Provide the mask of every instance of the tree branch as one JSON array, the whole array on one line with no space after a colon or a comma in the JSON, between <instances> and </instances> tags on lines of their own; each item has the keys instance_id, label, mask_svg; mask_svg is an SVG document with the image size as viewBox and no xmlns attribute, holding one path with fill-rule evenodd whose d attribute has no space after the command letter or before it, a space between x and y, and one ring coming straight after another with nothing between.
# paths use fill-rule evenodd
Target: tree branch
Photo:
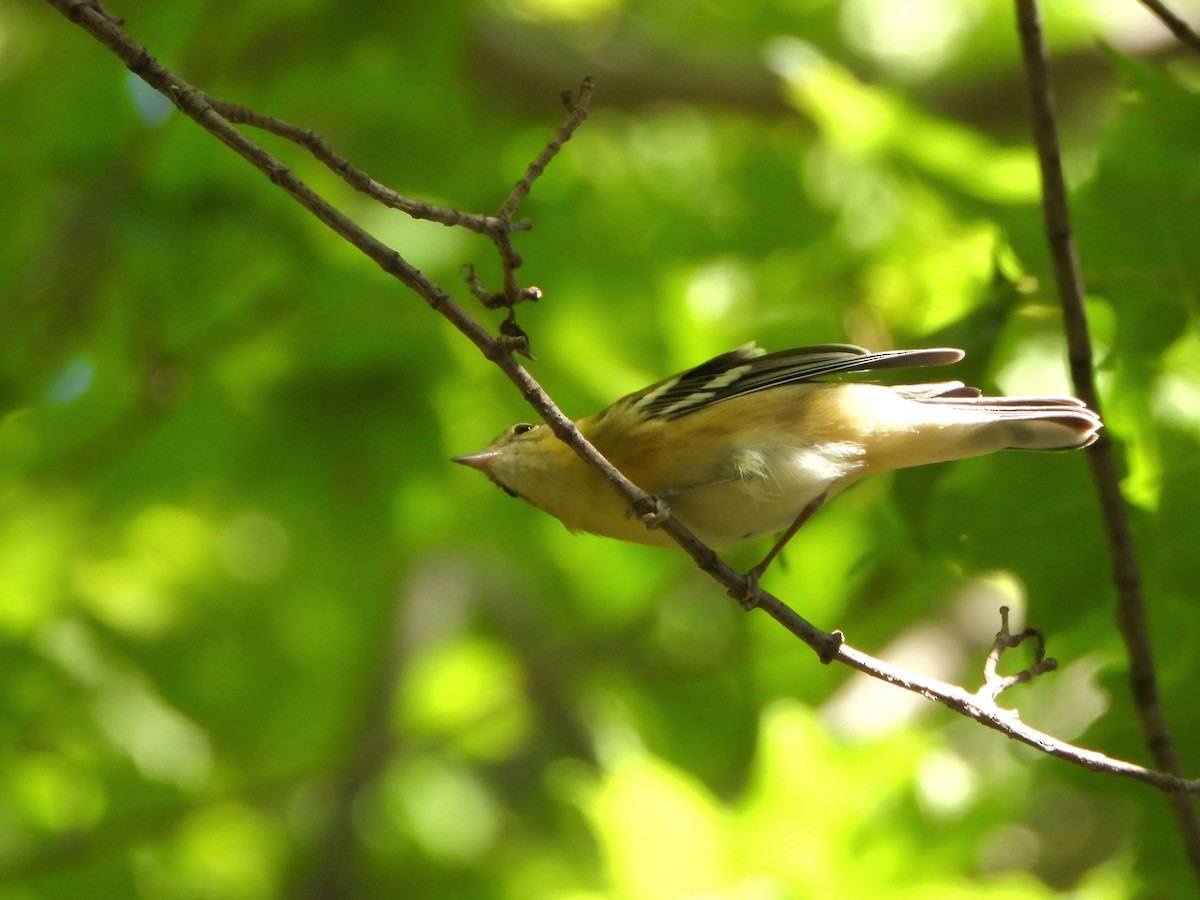
<instances>
[{"instance_id":1,"label":"tree branch","mask_svg":"<svg viewBox=\"0 0 1200 900\"><path fill-rule=\"evenodd\" d=\"M1101 409L1093 373L1094 367L1085 306L1085 289L1073 235L1056 125L1054 105L1037 0L1016 0L1017 19L1032 108L1033 131L1041 172L1045 228L1064 318L1074 392L1099 414ZM1125 501L1121 493L1111 435L1106 430L1087 452L1105 524L1117 596L1117 623L1129 656L1131 688L1145 741L1159 769L1178 777L1183 770L1158 694L1157 676L1144 603L1141 574ZM1174 793L1170 802L1195 875L1200 879L1200 818L1190 798Z\"/></svg>"},{"instance_id":2,"label":"tree branch","mask_svg":"<svg viewBox=\"0 0 1200 900\"><path fill-rule=\"evenodd\" d=\"M291 141L305 148L317 159L341 177L354 189L364 193L383 205L400 211L415 219L432 221L451 227L461 227L486 235L528 230L532 223L527 220L511 223L511 215L507 218L469 213L453 208L440 206L406 197L382 184L351 164L345 157L339 154L322 138L310 129L291 124L236 104L204 94L205 101L223 118L231 124L244 124L256 127Z\"/></svg>"},{"instance_id":3,"label":"tree branch","mask_svg":"<svg viewBox=\"0 0 1200 900\"><path fill-rule=\"evenodd\" d=\"M1186 22L1176 14L1161 0L1138 0L1146 7L1165 25L1177 39L1192 49L1200 53L1200 35Z\"/></svg>"},{"instance_id":4,"label":"tree branch","mask_svg":"<svg viewBox=\"0 0 1200 900\"><path fill-rule=\"evenodd\" d=\"M712 577L746 608L760 608L817 652L823 662L835 661L936 701L1014 739L1069 762L1093 770L1138 780L1170 793L1200 793L1200 780L1187 780L1174 773L1157 772L1066 743L1021 723L1014 712L999 708L985 692L975 693L889 665L846 644L840 632L827 633L813 626L782 601L730 567L669 514L665 505L630 482L589 444L512 354L525 346L519 337L491 334L431 280L394 251L364 231L302 182L289 168L239 132L221 110L249 123L278 122L212 99L166 70L91 0L45 0L112 50L132 71L174 102L183 112L252 164L325 224L425 300L465 336L512 381L560 439L597 470L647 524L662 528ZM588 83L571 105L568 122L518 184L496 218L511 216L542 170L585 116L591 88ZM270 126L276 133L295 134L306 148L318 147L336 169L340 158L317 137L284 122Z\"/></svg>"},{"instance_id":5,"label":"tree branch","mask_svg":"<svg viewBox=\"0 0 1200 900\"><path fill-rule=\"evenodd\" d=\"M972 693L960 687L905 671L873 658L844 643L839 650L836 660L871 676L926 697L1011 738L1057 758L1091 770L1144 782L1170 794L1200 794L1200 779L1187 779L1152 770L1068 743L1022 723L1016 711L1003 709L979 693Z\"/></svg>"}]
</instances>

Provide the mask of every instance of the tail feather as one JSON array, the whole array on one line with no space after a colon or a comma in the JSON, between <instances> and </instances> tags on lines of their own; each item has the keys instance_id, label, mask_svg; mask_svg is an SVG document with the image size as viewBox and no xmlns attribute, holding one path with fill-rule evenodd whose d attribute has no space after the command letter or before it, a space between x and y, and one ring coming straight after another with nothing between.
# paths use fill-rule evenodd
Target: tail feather
<instances>
[{"instance_id":1,"label":"tail feather","mask_svg":"<svg viewBox=\"0 0 1200 900\"><path fill-rule=\"evenodd\" d=\"M1007 449L1036 450L1068 450L1086 447L1097 441L1102 424L1098 416L1081 401L1073 397L1053 396L1009 397L961 396L944 394L926 398L913 398L924 404L984 413L988 418L1006 424L1010 442Z\"/></svg>"}]
</instances>

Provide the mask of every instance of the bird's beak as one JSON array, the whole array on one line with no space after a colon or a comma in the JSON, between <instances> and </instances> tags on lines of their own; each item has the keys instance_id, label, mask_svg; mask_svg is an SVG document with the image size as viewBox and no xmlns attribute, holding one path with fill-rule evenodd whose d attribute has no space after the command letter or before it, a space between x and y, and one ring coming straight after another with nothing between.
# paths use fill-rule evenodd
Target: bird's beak
<instances>
[{"instance_id":1,"label":"bird's beak","mask_svg":"<svg viewBox=\"0 0 1200 900\"><path fill-rule=\"evenodd\" d=\"M489 472L493 463L501 454L501 450L489 449L472 454L455 457L451 461L485 472Z\"/></svg>"}]
</instances>

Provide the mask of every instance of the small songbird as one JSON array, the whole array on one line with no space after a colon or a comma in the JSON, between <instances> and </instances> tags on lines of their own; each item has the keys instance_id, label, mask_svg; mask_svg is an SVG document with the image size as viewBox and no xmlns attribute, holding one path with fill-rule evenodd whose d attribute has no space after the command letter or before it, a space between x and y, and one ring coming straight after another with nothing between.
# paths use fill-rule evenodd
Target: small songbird
<instances>
[{"instance_id":1,"label":"small songbird","mask_svg":"<svg viewBox=\"0 0 1200 900\"><path fill-rule=\"evenodd\" d=\"M581 433L635 485L667 502L671 513L703 542L717 548L786 529L785 535L758 568L760 572L811 514L846 486L871 473L970 457L1005 449L1066 450L1085 447L1096 440L1102 422L1083 402L1067 396L987 397L958 381L890 386L863 382L818 380L832 375L889 368L943 365L960 361L963 351L946 348L872 352L853 345L828 344L767 353L750 343L621 399L602 411L575 422ZM496 485L559 519L568 529L651 545L672 546L671 537L629 515L626 502L545 425L522 423L507 428L483 451L453 459L485 473Z\"/></svg>"}]
</instances>

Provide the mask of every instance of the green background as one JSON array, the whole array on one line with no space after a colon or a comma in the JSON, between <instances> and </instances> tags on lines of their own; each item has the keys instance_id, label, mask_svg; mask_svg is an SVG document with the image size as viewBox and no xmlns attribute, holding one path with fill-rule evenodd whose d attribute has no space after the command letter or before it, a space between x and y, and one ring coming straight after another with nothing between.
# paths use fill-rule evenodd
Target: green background
<instances>
[{"instance_id":1,"label":"green background","mask_svg":"<svg viewBox=\"0 0 1200 900\"><path fill-rule=\"evenodd\" d=\"M0 1L0 335L0 898L460 897L464 898L1181 897L1196 889L1163 798L1151 789L1049 760L927 702L826 666L765 616L741 612L680 553L577 536L448 461L530 414L508 382L450 327L207 134L136 84L113 56L47 5ZM638 2L213 3L128 1L112 8L163 63L211 94L314 128L372 176L416 198L490 212L563 119L557 92L600 77L591 117L522 207L536 227L516 240L544 300L518 311L538 359L530 368L569 414L586 415L626 392L751 339L771 349L838 340L887 347L961 345L970 355L949 376L1007 393L1067 391L1058 311L1047 266L1012 13L1007 3L917 0ZM1135 2L1054 3L1045 11L1109 435L1117 442L1142 559L1164 702L1189 773L1200 768L1199 524L1200 348L1195 319L1200 267L1200 69ZM1034 726L1122 758L1147 761L1128 694L1097 507L1083 455L1005 454L866 481L807 525L766 584L814 622L891 661L976 687L1002 602L1045 631L1061 670L1004 697ZM308 183L466 303L464 263L497 284L496 257L485 239L375 207L294 146L261 135ZM765 548L750 545L727 555L746 566Z\"/></svg>"}]
</instances>

